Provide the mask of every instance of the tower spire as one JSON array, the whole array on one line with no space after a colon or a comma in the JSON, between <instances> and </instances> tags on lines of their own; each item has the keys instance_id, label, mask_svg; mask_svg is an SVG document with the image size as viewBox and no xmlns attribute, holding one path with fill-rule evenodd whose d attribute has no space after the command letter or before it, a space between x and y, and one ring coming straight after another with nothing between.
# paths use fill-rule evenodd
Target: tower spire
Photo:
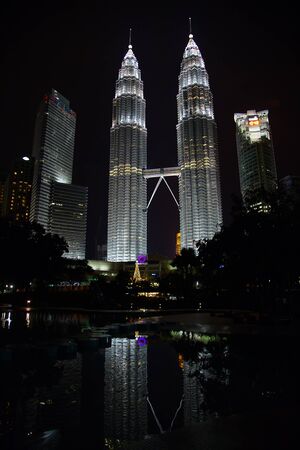
<instances>
[{"instance_id":1,"label":"tower spire","mask_svg":"<svg viewBox=\"0 0 300 450\"><path fill-rule=\"evenodd\" d=\"M132 30L130 27L129 32L129 43L128 48L131 49L132 49L131 38L132 34Z\"/></svg>"},{"instance_id":2,"label":"tower spire","mask_svg":"<svg viewBox=\"0 0 300 450\"><path fill-rule=\"evenodd\" d=\"M192 21L190 16L189 19L189 38L191 39L193 38L192 29Z\"/></svg>"}]
</instances>

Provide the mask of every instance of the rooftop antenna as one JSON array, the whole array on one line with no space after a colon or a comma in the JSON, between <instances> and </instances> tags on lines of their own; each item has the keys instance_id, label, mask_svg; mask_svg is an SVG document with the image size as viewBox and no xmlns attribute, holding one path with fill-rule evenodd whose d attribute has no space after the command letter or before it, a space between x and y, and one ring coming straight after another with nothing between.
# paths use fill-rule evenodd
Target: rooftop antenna
<instances>
[{"instance_id":1,"label":"rooftop antenna","mask_svg":"<svg viewBox=\"0 0 300 450\"><path fill-rule=\"evenodd\" d=\"M189 38L193 38L192 29L192 24L191 17L189 17L189 29L190 35L189 33Z\"/></svg>"},{"instance_id":2,"label":"rooftop antenna","mask_svg":"<svg viewBox=\"0 0 300 450\"><path fill-rule=\"evenodd\" d=\"M130 27L129 32L129 43L128 48L131 49L132 47L131 40L132 30Z\"/></svg>"}]
</instances>

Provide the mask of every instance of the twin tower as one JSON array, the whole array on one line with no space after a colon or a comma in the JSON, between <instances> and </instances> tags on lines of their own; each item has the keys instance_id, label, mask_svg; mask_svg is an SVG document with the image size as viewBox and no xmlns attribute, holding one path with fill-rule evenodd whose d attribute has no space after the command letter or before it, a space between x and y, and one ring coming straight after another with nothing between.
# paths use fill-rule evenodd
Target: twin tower
<instances>
[{"instance_id":1,"label":"twin tower","mask_svg":"<svg viewBox=\"0 0 300 450\"><path fill-rule=\"evenodd\" d=\"M220 228L222 220L221 198L216 124L214 119L213 102L208 76L201 53L191 34L184 52L179 77L179 86L177 98L177 113L178 117L177 134L178 167L147 169L147 131L145 122L146 116L146 104L143 93L143 84L137 60L130 44L122 63L116 83L115 96L113 100L112 126L110 133L109 200L108 209L108 227L107 260L120 262L136 261L140 255L147 255L147 211L154 194L161 181L166 183L177 203L166 179L169 176L177 176L179 181L179 200L181 243L181 248L194 248L197 241L204 239L211 239ZM147 204L147 178L155 178L159 180L149 202Z\"/></svg>"}]
</instances>

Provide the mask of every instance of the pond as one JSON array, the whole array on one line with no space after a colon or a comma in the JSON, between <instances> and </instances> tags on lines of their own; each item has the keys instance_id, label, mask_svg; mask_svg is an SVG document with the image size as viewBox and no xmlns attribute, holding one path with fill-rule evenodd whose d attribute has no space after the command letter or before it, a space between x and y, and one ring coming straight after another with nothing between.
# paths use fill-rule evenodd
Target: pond
<instances>
[{"instance_id":1,"label":"pond","mask_svg":"<svg viewBox=\"0 0 300 450\"><path fill-rule=\"evenodd\" d=\"M35 312L29 310L22 312L1 310L0 335L0 365L1 371L0 400L0 437L1 449L36 449L41 448L66 449L130 449L130 442L142 440L152 435L169 432L189 425L236 413L261 410L284 406L295 406L299 399L298 343L292 338L268 335L263 336L203 334L180 329L172 324L163 326L133 325L134 316L59 312Z\"/></svg>"}]
</instances>

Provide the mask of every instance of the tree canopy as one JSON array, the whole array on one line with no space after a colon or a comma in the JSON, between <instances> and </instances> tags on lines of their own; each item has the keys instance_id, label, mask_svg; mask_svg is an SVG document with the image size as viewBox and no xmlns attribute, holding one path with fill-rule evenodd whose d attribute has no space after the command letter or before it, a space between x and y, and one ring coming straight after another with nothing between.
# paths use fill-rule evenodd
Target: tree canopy
<instances>
[{"instance_id":1,"label":"tree canopy","mask_svg":"<svg viewBox=\"0 0 300 450\"><path fill-rule=\"evenodd\" d=\"M268 212L262 212L244 205L235 208L233 212L233 221L229 226L223 227L221 231L215 235L212 240L198 243L198 252L202 278L205 284L218 289L225 288L231 291L260 289L273 295L280 295L286 290L294 288L298 282L300 274L299 254L300 248L300 207L296 202L292 207L290 202L278 192L269 195L265 201L269 205ZM248 202L253 205L253 199Z\"/></svg>"},{"instance_id":2,"label":"tree canopy","mask_svg":"<svg viewBox=\"0 0 300 450\"><path fill-rule=\"evenodd\" d=\"M32 281L44 282L53 280L62 269L63 263L62 255L69 250L65 239L57 235L46 233L43 227L37 223L23 222L17 222L4 218L0 218L0 258L1 264L0 283L12 283L20 287L25 287Z\"/></svg>"},{"instance_id":3,"label":"tree canopy","mask_svg":"<svg viewBox=\"0 0 300 450\"><path fill-rule=\"evenodd\" d=\"M250 294L254 299L259 297L270 298L283 297L286 292L297 288L299 284L300 270L299 256L300 252L300 204L283 195L279 190L271 194L264 193L263 200L259 193L254 193L255 197L248 197L246 203L236 202L232 211L232 221L230 225L224 227L210 240L202 240L197 243L197 256L192 249L182 249L181 255L176 257L173 264L177 269L177 275L180 276L182 285L189 284L190 296L195 294L192 288L197 280L206 296L213 298L224 295L228 293L227 297L234 297L245 298L245 294ZM262 210L252 206L258 204L259 198L267 207Z\"/></svg>"}]
</instances>

